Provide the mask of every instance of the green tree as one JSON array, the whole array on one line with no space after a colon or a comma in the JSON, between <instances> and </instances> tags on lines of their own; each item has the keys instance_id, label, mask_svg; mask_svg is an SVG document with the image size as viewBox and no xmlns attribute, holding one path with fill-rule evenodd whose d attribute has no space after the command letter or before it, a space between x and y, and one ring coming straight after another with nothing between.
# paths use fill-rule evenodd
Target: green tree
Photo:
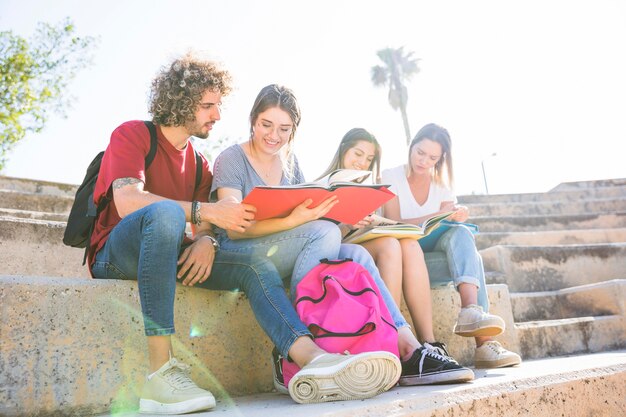
<instances>
[{"instance_id":1,"label":"green tree","mask_svg":"<svg viewBox=\"0 0 626 417\"><path fill-rule=\"evenodd\" d=\"M371 68L371 79L374 86L389 87L388 100L393 110L400 110L407 141L407 146L411 140L411 136L407 113L408 94L405 82L410 80L413 75L419 72L418 63L419 59L414 57L412 52L405 53L403 47L395 49L393 48L386 48L378 51L377 55L384 65L376 65Z\"/></svg>"},{"instance_id":2,"label":"green tree","mask_svg":"<svg viewBox=\"0 0 626 417\"><path fill-rule=\"evenodd\" d=\"M28 40L9 31L0 31L0 170L4 166L8 153L17 142L24 138L26 134L41 131L53 112L65 117L65 111L70 105L72 97L67 94L67 87L78 71L92 63L92 48L98 41L93 37L80 37L75 34L75 29L70 19L66 18L55 26L45 23L38 23L34 35Z\"/></svg>"}]
</instances>

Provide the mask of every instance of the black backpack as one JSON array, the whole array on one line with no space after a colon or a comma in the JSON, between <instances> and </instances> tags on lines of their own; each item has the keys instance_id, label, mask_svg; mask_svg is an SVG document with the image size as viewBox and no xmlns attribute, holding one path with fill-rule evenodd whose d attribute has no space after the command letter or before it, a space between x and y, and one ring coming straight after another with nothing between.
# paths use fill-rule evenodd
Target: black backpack
<instances>
[{"instance_id":1,"label":"black backpack","mask_svg":"<svg viewBox=\"0 0 626 417\"><path fill-rule=\"evenodd\" d=\"M68 219L63 239L63 243L68 246L80 248L85 248L85 252L83 260L84 266L87 256L91 236L97 217L108 204L110 199L103 197L97 207L94 202L94 191L104 153L103 150L93 159L88 168L83 181L77 190L74 201ZM150 121L144 121L150 133L150 149L145 158L145 169L147 170L154 159L157 149L157 134L155 125ZM195 190L197 190L201 182L202 176L202 158L196 150L195 154L196 160L196 167Z\"/></svg>"}]
</instances>

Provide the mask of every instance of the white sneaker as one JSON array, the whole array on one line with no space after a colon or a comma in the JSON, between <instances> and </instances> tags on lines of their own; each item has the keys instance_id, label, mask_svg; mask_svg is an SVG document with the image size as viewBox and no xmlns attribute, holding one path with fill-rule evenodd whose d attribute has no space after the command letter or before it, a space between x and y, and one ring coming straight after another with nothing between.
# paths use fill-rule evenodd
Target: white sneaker
<instances>
[{"instance_id":1,"label":"white sneaker","mask_svg":"<svg viewBox=\"0 0 626 417\"><path fill-rule=\"evenodd\" d=\"M509 351L502 347L500 343L496 341L488 341L476 348L475 353L474 362L475 368L498 368L519 365L521 362L521 357L516 353Z\"/></svg>"},{"instance_id":2,"label":"white sneaker","mask_svg":"<svg viewBox=\"0 0 626 417\"><path fill-rule=\"evenodd\" d=\"M401 362L394 354L384 351L376 351L374 352L366 352L354 355L326 354L321 355L294 375L288 385L289 392L293 400L299 403L310 403L369 398L386 391L395 386L401 375Z\"/></svg>"},{"instance_id":3,"label":"white sneaker","mask_svg":"<svg viewBox=\"0 0 626 417\"><path fill-rule=\"evenodd\" d=\"M489 337L499 335L504 331L505 327L504 321L501 317L484 312L481 306L471 304L461 309L454 327L454 333L461 336L470 337L484 336Z\"/></svg>"},{"instance_id":4,"label":"white sneaker","mask_svg":"<svg viewBox=\"0 0 626 417\"><path fill-rule=\"evenodd\" d=\"M148 379L144 385L140 401L139 413L164 414L179 414L193 412L213 408L216 404L215 399L210 392L200 388L189 378L189 366L172 358Z\"/></svg>"}]
</instances>

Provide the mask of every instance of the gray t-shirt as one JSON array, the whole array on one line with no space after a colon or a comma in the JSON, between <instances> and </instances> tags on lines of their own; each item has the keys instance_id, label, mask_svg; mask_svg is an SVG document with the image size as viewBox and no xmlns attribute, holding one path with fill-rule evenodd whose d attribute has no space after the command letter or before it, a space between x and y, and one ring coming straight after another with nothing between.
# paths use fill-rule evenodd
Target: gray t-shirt
<instances>
[{"instance_id":1,"label":"gray t-shirt","mask_svg":"<svg viewBox=\"0 0 626 417\"><path fill-rule=\"evenodd\" d=\"M222 151L215 161L213 168L213 178L210 198L212 202L217 200L217 194L216 192L218 188L232 188L240 191L244 199L252 190L256 186L263 186L267 185L250 163L243 149L239 144L235 144ZM290 180L283 172L280 185L289 185L298 184L304 182L304 176L294 155L294 171L293 176ZM225 233L222 229L216 228L216 232L219 238L223 238Z\"/></svg>"}]
</instances>

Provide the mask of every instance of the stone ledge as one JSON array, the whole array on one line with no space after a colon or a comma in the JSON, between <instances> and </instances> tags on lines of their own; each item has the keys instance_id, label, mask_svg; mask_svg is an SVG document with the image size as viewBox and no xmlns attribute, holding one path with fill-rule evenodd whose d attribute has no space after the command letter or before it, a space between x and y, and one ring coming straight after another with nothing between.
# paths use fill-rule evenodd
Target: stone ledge
<instances>
[{"instance_id":1,"label":"stone ledge","mask_svg":"<svg viewBox=\"0 0 626 417\"><path fill-rule=\"evenodd\" d=\"M626 315L626 279L616 279L598 283L566 288L561 290L511 294L511 299L515 321L520 322L590 316L617 315Z\"/></svg>"},{"instance_id":2,"label":"stone ledge","mask_svg":"<svg viewBox=\"0 0 626 417\"><path fill-rule=\"evenodd\" d=\"M517 417L540 416L578 416L611 417L626 415L626 386L623 382L626 377L626 350L599 354L526 361L518 367L476 371L476 380L465 384L412 387L396 387L385 393L368 400L304 405L296 404L288 396L276 394L265 394L219 400L215 411L193 414L199 417L217 416L226 417L252 416L257 417L294 416L303 417L386 417L390 416L435 417ZM134 417L139 415L132 412L120 412L103 415L99 417Z\"/></svg>"},{"instance_id":3,"label":"stone ledge","mask_svg":"<svg viewBox=\"0 0 626 417\"><path fill-rule=\"evenodd\" d=\"M498 194L480 195L461 195L457 197L461 204L486 203L517 202L530 202L553 201L577 201L585 199L607 198L620 197L626 197L626 185L592 188L576 189L561 191L553 191L541 193Z\"/></svg>"},{"instance_id":4,"label":"stone ledge","mask_svg":"<svg viewBox=\"0 0 626 417\"><path fill-rule=\"evenodd\" d=\"M499 245L524 245L528 246L585 244L626 242L626 228L620 228L596 229L570 230L544 231L512 232L482 232L476 235L476 242L477 246L480 250Z\"/></svg>"},{"instance_id":5,"label":"stone ledge","mask_svg":"<svg viewBox=\"0 0 626 417\"><path fill-rule=\"evenodd\" d=\"M519 202L479 203L468 204L469 211L472 216L519 216L542 215L571 215L581 213L607 213L624 211L626 208L626 198L622 197L616 197L614 198L590 199L563 202L559 201Z\"/></svg>"},{"instance_id":6,"label":"stone ledge","mask_svg":"<svg viewBox=\"0 0 626 417\"><path fill-rule=\"evenodd\" d=\"M580 353L589 353L626 348L626 317L622 315L611 315L607 316L583 317L515 323L519 336L523 358L544 358L550 356L556 356Z\"/></svg>"},{"instance_id":7,"label":"stone ledge","mask_svg":"<svg viewBox=\"0 0 626 417\"><path fill-rule=\"evenodd\" d=\"M41 194L68 196L73 197L75 194L78 186L76 185L39 180L2 176L0 174L0 189L19 191Z\"/></svg>"},{"instance_id":8,"label":"stone ledge","mask_svg":"<svg viewBox=\"0 0 626 417\"><path fill-rule=\"evenodd\" d=\"M626 178L614 178L610 179L606 179L590 180L569 182L565 182L558 185L548 192L561 191L584 189L601 188L606 188L617 187L626 185Z\"/></svg>"},{"instance_id":9,"label":"stone ledge","mask_svg":"<svg viewBox=\"0 0 626 417\"><path fill-rule=\"evenodd\" d=\"M50 212L69 214L72 205L74 201L73 197L62 195L58 195L29 193L20 191L4 190L0 189L0 201L2 201L2 207L6 208L24 210Z\"/></svg>"},{"instance_id":10,"label":"stone ledge","mask_svg":"<svg viewBox=\"0 0 626 417\"><path fill-rule=\"evenodd\" d=\"M469 219L469 222L477 224L480 228L481 232L507 232L530 231L562 230L579 229L603 229L621 227L626 227L626 211L611 213L590 213L571 215L508 216L474 216Z\"/></svg>"},{"instance_id":11,"label":"stone ledge","mask_svg":"<svg viewBox=\"0 0 626 417\"><path fill-rule=\"evenodd\" d=\"M62 415L91 414L135 403L147 366L145 342L136 284L128 281L12 276L0 277L0 403L13 410L20 409L24 414L55 413ZM272 390L270 359L271 344L256 322L245 296L241 293L211 291L178 286L175 307L177 334L174 342L178 357L193 366L192 375L199 384L210 389L221 398L252 393L268 392ZM450 286L431 290L436 336L447 343L455 356L465 363L473 362L473 341L453 335L451 330L458 314L458 294ZM508 330L498 338L509 349L520 351L513 323L509 297L506 285L488 287L494 313L503 315Z\"/></svg>"},{"instance_id":12,"label":"stone ledge","mask_svg":"<svg viewBox=\"0 0 626 417\"><path fill-rule=\"evenodd\" d=\"M87 267L82 265L84 250L70 247L63 245L62 240L66 223L56 221L0 217L0 257L1 273L8 275L19 275L23 274L30 275L68 277L89 277Z\"/></svg>"},{"instance_id":13,"label":"stone ledge","mask_svg":"<svg viewBox=\"0 0 626 417\"><path fill-rule=\"evenodd\" d=\"M484 262L485 269L489 271L496 271L504 274L505 281L511 291L517 292L558 290L563 288L620 278L626 276L626 242L602 244L542 246L526 246L506 245L491 247L480 252Z\"/></svg>"},{"instance_id":14,"label":"stone ledge","mask_svg":"<svg viewBox=\"0 0 626 417\"><path fill-rule=\"evenodd\" d=\"M47 212L24 210L4 208L0 208L0 218L10 218L27 219L45 221L49 220L63 222L67 222L68 214L62 214L51 212Z\"/></svg>"}]
</instances>

